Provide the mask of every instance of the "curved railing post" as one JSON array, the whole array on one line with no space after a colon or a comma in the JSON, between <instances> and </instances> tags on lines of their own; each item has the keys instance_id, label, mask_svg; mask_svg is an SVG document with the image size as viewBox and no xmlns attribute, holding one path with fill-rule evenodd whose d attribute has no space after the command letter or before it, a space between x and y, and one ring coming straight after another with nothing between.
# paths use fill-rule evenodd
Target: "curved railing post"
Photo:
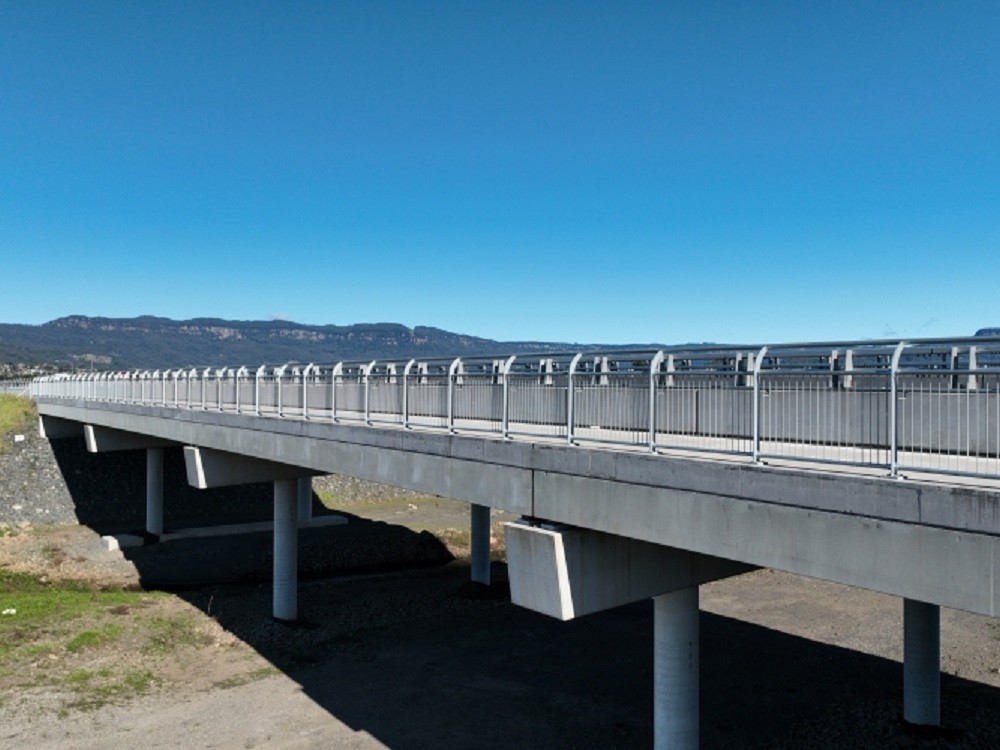
<instances>
[{"instance_id":1,"label":"curved railing post","mask_svg":"<svg viewBox=\"0 0 1000 750\"><path fill-rule=\"evenodd\" d=\"M366 425L371 425L370 412L370 377L377 360L373 360L368 365L363 368L364 402L363 401L364 411L364 421Z\"/></svg>"},{"instance_id":2,"label":"curved railing post","mask_svg":"<svg viewBox=\"0 0 1000 750\"><path fill-rule=\"evenodd\" d=\"M763 363L768 347L763 345L758 353L753 372L753 391L752 414L752 459L755 463L760 461L761 429L760 409L761 391L760 383L761 381L761 371Z\"/></svg>"},{"instance_id":3,"label":"curved railing post","mask_svg":"<svg viewBox=\"0 0 1000 750\"><path fill-rule=\"evenodd\" d=\"M200 372L201 392L201 406L202 410L207 410L207 388L208 378L212 368L206 367Z\"/></svg>"},{"instance_id":4,"label":"curved railing post","mask_svg":"<svg viewBox=\"0 0 1000 750\"><path fill-rule=\"evenodd\" d=\"M659 374L659 369L665 359L665 353L661 350L654 355L650 362L649 379L649 401L648 424L649 430L648 439L648 443L650 451L655 451L656 443L656 381Z\"/></svg>"},{"instance_id":5,"label":"curved railing post","mask_svg":"<svg viewBox=\"0 0 1000 750\"><path fill-rule=\"evenodd\" d=\"M215 373L216 381L216 396L217 408L220 412L224 411L223 395L225 379L227 368L223 367L216 369Z\"/></svg>"},{"instance_id":6,"label":"curved railing post","mask_svg":"<svg viewBox=\"0 0 1000 750\"><path fill-rule=\"evenodd\" d=\"M283 418L282 387L282 380L285 370L290 363L286 363L279 368L275 368L274 372L276 384L276 400L277 418Z\"/></svg>"},{"instance_id":7,"label":"curved railing post","mask_svg":"<svg viewBox=\"0 0 1000 750\"><path fill-rule=\"evenodd\" d=\"M447 425L449 433L455 433L454 397L455 383L457 379L457 373L461 365L461 358L456 358L449 366L447 382Z\"/></svg>"},{"instance_id":8,"label":"curved railing post","mask_svg":"<svg viewBox=\"0 0 1000 750\"><path fill-rule=\"evenodd\" d=\"M583 355L581 353L577 353L570 362L567 373L567 442L572 445L574 441L574 375L578 364Z\"/></svg>"},{"instance_id":9,"label":"curved railing post","mask_svg":"<svg viewBox=\"0 0 1000 750\"><path fill-rule=\"evenodd\" d=\"M193 409L195 383L198 377L198 372L197 368L193 367L188 371L188 386L186 396L185 406L189 409Z\"/></svg>"},{"instance_id":10,"label":"curved railing post","mask_svg":"<svg viewBox=\"0 0 1000 750\"><path fill-rule=\"evenodd\" d=\"M504 439L510 439L509 424L509 375L512 367L517 355L512 355L506 361L501 371L502 379L502 403L501 434Z\"/></svg>"},{"instance_id":11,"label":"curved railing post","mask_svg":"<svg viewBox=\"0 0 1000 750\"><path fill-rule=\"evenodd\" d=\"M172 375L174 392L173 395L173 405L176 409L178 407L179 387L179 377L182 371L180 369L173 371Z\"/></svg>"},{"instance_id":12,"label":"curved railing post","mask_svg":"<svg viewBox=\"0 0 1000 750\"><path fill-rule=\"evenodd\" d=\"M331 372L331 417L332 421L337 422L337 390L336 386L338 377L342 377L343 371L343 362L337 362L334 366Z\"/></svg>"},{"instance_id":13,"label":"curved railing post","mask_svg":"<svg viewBox=\"0 0 1000 750\"><path fill-rule=\"evenodd\" d=\"M266 372L266 365L261 364L255 371L254 380L254 411L257 416L261 416L260 391L260 384L263 377Z\"/></svg>"},{"instance_id":14,"label":"curved railing post","mask_svg":"<svg viewBox=\"0 0 1000 750\"><path fill-rule=\"evenodd\" d=\"M906 341L900 341L893 352L890 367L890 398L889 421L890 445L890 477L898 477L898 429L897 406L897 392L898 388L897 379L901 355L906 345Z\"/></svg>"},{"instance_id":15,"label":"curved railing post","mask_svg":"<svg viewBox=\"0 0 1000 750\"><path fill-rule=\"evenodd\" d=\"M312 363L309 363L304 370L302 376L302 417L304 421L308 421L308 381L309 377L316 366Z\"/></svg>"},{"instance_id":16,"label":"curved railing post","mask_svg":"<svg viewBox=\"0 0 1000 750\"><path fill-rule=\"evenodd\" d=\"M409 396L408 392L409 388L409 376L416 361L415 359L410 359L404 368L402 385L403 389L402 396L402 423L405 428L409 428Z\"/></svg>"},{"instance_id":17,"label":"curved railing post","mask_svg":"<svg viewBox=\"0 0 1000 750\"><path fill-rule=\"evenodd\" d=\"M236 406L236 411L239 415L243 413L240 390L241 379L245 379L249 373L248 369L245 365L241 365L236 371L235 377L234 390Z\"/></svg>"}]
</instances>

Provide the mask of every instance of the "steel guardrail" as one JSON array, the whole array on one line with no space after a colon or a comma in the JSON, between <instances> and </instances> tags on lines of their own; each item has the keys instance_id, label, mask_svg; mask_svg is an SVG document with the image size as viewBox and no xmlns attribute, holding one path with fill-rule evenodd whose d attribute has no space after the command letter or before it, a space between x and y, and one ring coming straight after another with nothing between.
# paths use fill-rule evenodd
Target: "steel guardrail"
<instances>
[{"instance_id":1,"label":"steel guardrail","mask_svg":"<svg viewBox=\"0 0 1000 750\"><path fill-rule=\"evenodd\" d=\"M601 350L471 357L274 364L54 374L30 382L31 396L223 411L286 419L320 420L495 435L504 439L556 439L570 444L619 445L657 452L686 451L743 455L755 461L775 459L884 468L892 477L904 470L1000 478L1000 338L973 338L804 343L747 346L695 345L633 350Z\"/></svg>"}]
</instances>

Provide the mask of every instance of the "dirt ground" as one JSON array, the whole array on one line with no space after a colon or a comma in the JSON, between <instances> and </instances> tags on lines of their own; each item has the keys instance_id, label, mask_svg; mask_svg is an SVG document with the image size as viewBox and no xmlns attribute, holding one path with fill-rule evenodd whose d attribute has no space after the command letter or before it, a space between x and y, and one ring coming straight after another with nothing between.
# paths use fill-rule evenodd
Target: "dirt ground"
<instances>
[{"instance_id":1,"label":"dirt ground","mask_svg":"<svg viewBox=\"0 0 1000 750\"><path fill-rule=\"evenodd\" d=\"M367 549L386 563L371 571L351 562L338 570L319 565L300 583L300 623L280 624L270 618L269 562L257 552L268 537L230 541L225 554L240 573L235 582L189 580L168 594L138 594L140 603L106 616L120 625L114 646L81 650L53 649L0 678L0 747L35 748L510 748L627 748L652 746L652 606L646 602L564 624L513 606L506 595L500 537L493 571L498 583L486 592L467 585L467 506L429 498L360 502L348 509ZM899 720L902 702L902 603L896 598L764 570L702 587L701 664L702 748L1000 748L1000 621L949 610L942 611L943 732L929 738L907 732ZM0 535L0 565L50 577L89 578L108 588L156 588L156 576L167 568L196 570L219 562L204 547L162 544L154 563L102 550L94 533L82 526ZM92 697L71 675L146 675L136 690ZM447 554L415 567L379 548L391 546L424 550L429 529ZM336 526L312 543L310 558L347 543L347 531ZM260 576L235 563L241 555L256 561Z\"/></svg>"}]
</instances>

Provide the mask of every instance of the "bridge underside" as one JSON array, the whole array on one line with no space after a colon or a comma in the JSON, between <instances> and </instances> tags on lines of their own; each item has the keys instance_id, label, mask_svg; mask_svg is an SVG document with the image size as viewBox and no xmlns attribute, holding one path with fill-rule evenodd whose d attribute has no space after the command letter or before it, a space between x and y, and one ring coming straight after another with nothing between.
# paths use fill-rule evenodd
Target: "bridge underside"
<instances>
[{"instance_id":1,"label":"bridge underside","mask_svg":"<svg viewBox=\"0 0 1000 750\"><path fill-rule=\"evenodd\" d=\"M119 404L39 400L43 422L64 431L67 424L91 425L297 468L301 474L336 473L466 501L564 525L593 530L756 566L763 566L992 616L1000 611L1000 491L861 475L769 467L737 462L563 446L549 443L506 442L494 438L289 420Z\"/></svg>"}]
</instances>

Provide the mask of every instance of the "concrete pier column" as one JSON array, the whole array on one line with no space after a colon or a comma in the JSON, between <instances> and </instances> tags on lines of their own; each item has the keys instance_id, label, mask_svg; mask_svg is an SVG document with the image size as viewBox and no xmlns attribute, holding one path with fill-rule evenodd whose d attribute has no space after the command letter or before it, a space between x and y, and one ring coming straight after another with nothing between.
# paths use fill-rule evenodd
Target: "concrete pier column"
<instances>
[{"instance_id":1,"label":"concrete pier column","mask_svg":"<svg viewBox=\"0 0 1000 750\"><path fill-rule=\"evenodd\" d=\"M274 521L273 538L274 542L273 581L273 616L277 619L291 621L297 620L297 541L298 479L281 479L274 481Z\"/></svg>"},{"instance_id":2,"label":"concrete pier column","mask_svg":"<svg viewBox=\"0 0 1000 750\"><path fill-rule=\"evenodd\" d=\"M904 598L904 720L912 724L924 726L940 726L940 609L938 605L929 604Z\"/></svg>"},{"instance_id":3,"label":"concrete pier column","mask_svg":"<svg viewBox=\"0 0 1000 750\"><path fill-rule=\"evenodd\" d=\"M160 537L163 533L163 474L164 452L162 447L146 448L146 532Z\"/></svg>"},{"instance_id":4,"label":"concrete pier column","mask_svg":"<svg viewBox=\"0 0 1000 750\"><path fill-rule=\"evenodd\" d=\"M297 483L298 509L298 523L305 526L312 518L312 496L313 492L311 476L298 478Z\"/></svg>"},{"instance_id":5,"label":"concrete pier column","mask_svg":"<svg viewBox=\"0 0 1000 750\"><path fill-rule=\"evenodd\" d=\"M697 750L699 743L699 591L696 585L654 597L654 747L658 750Z\"/></svg>"},{"instance_id":6,"label":"concrete pier column","mask_svg":"<svg viewBox=\"0 0 1000 750\"><path fill-rule=\"evenodd\" d=\"M490 566L490 507L476 504L470 504L471 516L470 544L471 562L471 578L473 582L489 585L491 581Z\"/></svg>"}]
</instances>

